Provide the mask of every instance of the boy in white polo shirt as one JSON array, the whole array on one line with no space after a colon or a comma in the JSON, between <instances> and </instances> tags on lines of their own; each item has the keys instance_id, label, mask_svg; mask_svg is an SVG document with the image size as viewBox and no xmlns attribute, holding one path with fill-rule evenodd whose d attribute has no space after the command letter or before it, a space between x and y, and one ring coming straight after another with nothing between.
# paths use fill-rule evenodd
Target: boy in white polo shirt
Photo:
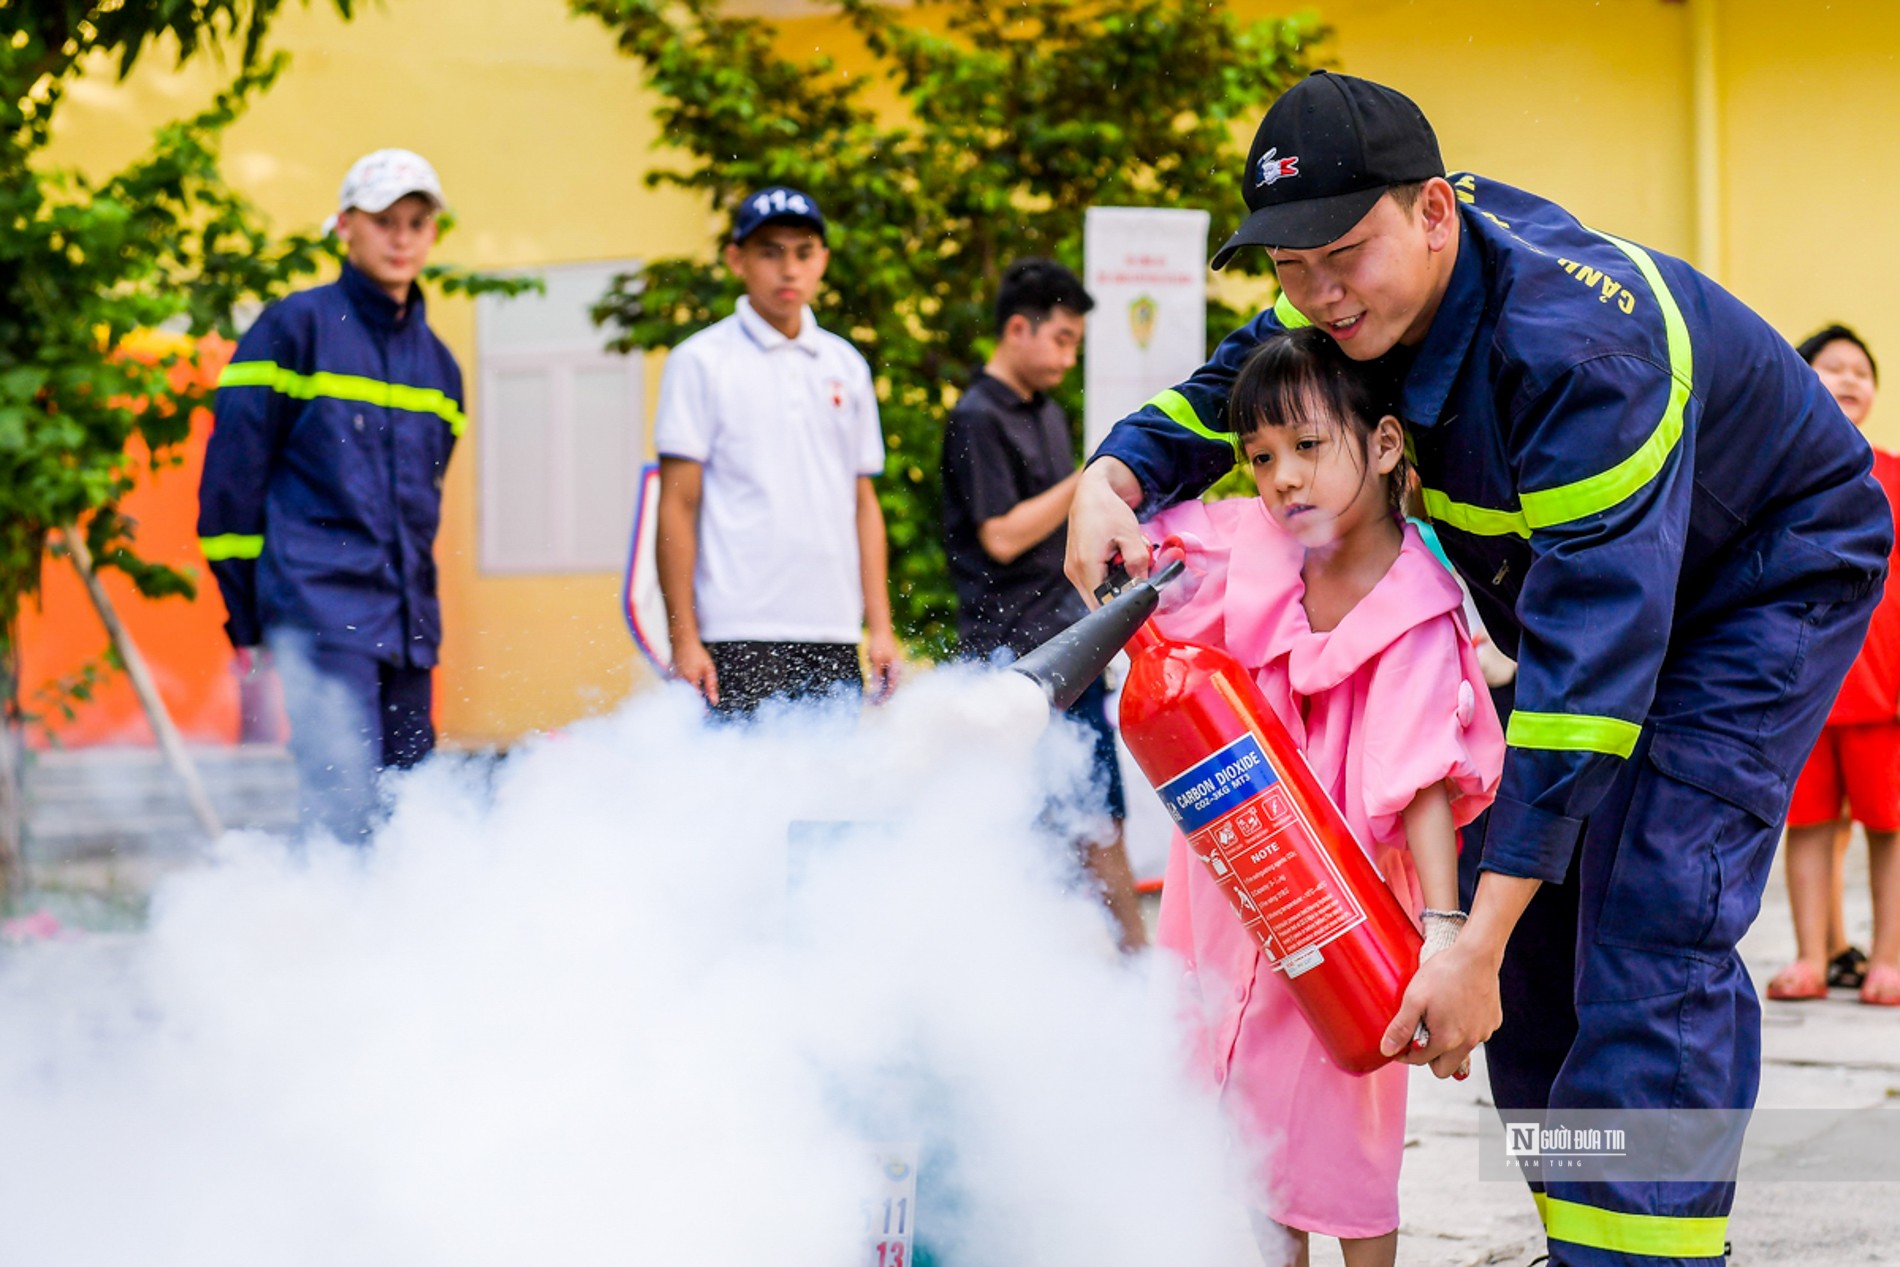
<instances>
[{"instance_id":1,"label":"boy in white polo shirt","mask_svg":"<svg viewBox=\"0 0 1900 1267\"><path fill-rule=\"evenodd\" d=\"M857 651L862 637L879 696L891 686L899 658L886 586L887 550L883 518L872 483L885 461L870 367L850 343L819 328L810 308L828 263L824 218L809 195L780 185L754 193L736 211L724 260L747 288L734 314L682 342L667 358L654 430L661 471L657 559L676 676L692 684L721 714L746 715L771 696L800 698L864 684Z\"/></svg>"}]
</instances>

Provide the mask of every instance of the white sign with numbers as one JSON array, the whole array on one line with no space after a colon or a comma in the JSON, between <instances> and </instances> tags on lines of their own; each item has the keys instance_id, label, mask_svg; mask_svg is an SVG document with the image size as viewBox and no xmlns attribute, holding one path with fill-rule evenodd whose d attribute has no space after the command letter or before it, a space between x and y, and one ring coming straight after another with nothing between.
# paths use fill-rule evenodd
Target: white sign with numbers
<instances>
[{"instance_id":1,"label":"white sign with numbers","mask_svg":"<svg viewBox=\"0 0 1900 1267\"><path fill-rule=\"evenodd\" d=\"M916 1143L883 1143L871 1145L877 1169L877 1191L864 1202L866 1246L863 1267L910 1267L913 1255L917 1176L919 1148Z\"/></svg>"}]
</instances>

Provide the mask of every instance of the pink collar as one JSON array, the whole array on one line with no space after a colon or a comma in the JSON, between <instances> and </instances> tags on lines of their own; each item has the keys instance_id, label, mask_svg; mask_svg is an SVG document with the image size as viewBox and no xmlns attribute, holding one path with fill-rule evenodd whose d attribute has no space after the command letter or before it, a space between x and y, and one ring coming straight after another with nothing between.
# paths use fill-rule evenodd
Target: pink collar
<instances>
[{"instance_id":1,"label":"pink collar","mask_svg":"<svg viewBox=\"0 0 1900 1267\"><path fill-rule=\"evenodd\" d=\"M1406 523L1400 554L1371 592L1331 631L1314 632L1303 609L1302 547L1275 524L1257 499L1247 499L1252 513L1234 513L1225 614L1225 638L1230 652L1245 665L1263 666L1285 655L1290 686L1297 694L1312 695L1336 687L1412 628L1462 607L1462 594L1455 579L1428 549L1414 526Z\"/></svg>"}]
</instances>

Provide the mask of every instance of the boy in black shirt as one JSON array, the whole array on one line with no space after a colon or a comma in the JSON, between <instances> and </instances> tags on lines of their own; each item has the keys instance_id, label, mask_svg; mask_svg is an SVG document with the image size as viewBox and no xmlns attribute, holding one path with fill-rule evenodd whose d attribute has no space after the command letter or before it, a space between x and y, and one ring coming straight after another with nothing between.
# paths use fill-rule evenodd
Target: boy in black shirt
<instances>
[{"instance_id":1,"label":"boy in black shirt","mask_svg":"<svg viewBox=\"0 0 1900 1267\"><path fill-rule=\"evenodd\" d=\"M1058 387L1074 364L1092 299L1072 272L1048 259L1024 259L1010 266L997 294L997 349L958 401L945 430L942 463L945 536L949 563L959 600L959 631L966 656L984 660L1003 647L1020 656L1086 615L1086 605L1064 575L1067 515L1079 473L1068 417L1045 393ZM1088 844L1087 865L1102 887L1105 903L1118 923L1123 950L1137 950L1147 942L1122 839L1125 799L1113 736L1104 711L1105 689L1098 680L1069 712L1096 734L1096 781L1104 791L1110 828Z\"/></svg>"}]
</instances>

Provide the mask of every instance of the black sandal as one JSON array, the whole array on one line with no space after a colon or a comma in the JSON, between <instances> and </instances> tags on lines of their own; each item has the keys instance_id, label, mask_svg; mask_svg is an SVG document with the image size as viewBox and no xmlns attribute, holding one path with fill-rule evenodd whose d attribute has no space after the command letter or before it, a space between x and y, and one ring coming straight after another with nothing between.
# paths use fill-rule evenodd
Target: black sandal
<instances>
[{"instance_id":1,"label":"black sandal","mask_svg":"<svg viewBox=\"0 0 1900 1267\"><path fill-rule=\"evenodd\" d=\"M1829 961L1826 974L1827 985L1831 988L1857 989L1864 983L1869 962L1865 954L1856 947L1850 945Z\"/></svg>"}]
</instances>

